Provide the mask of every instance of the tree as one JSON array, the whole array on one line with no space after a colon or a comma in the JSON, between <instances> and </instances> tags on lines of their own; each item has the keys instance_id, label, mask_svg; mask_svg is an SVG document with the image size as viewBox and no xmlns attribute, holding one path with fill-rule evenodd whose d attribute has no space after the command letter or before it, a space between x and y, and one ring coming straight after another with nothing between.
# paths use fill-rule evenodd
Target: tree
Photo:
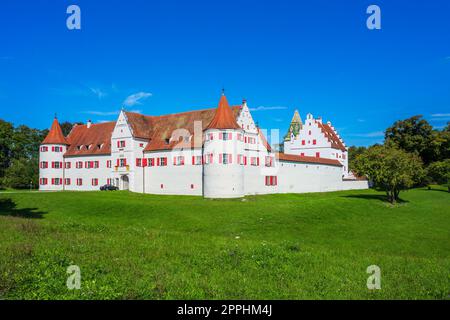
<instances>
[{"instance_id":1,"label":"tree","mask_svg":"<svg viewBox=\"0 0 450 320\"><path fill-rule=\"evenodd\" d=\"M10 123L0 119L0 178L4 176L4 171L9 167L12 154L12 145L13 135L14 129L12 123Z\"/></svg>"},{"instance_id":2,"label":"tree","mask_svg":"<svg viewBox=\"0 0 450 320\"><path fill-rule=\"evenodd\" d=\"M359 146L361 147L353 146L352 146L348 148L348 153L349 169L350 171L353 170L354 166L354 162L357 156L365 152L366 148L366 147Z\"/></svg>"},{"instance_id":3,"label":"tree","mask_svg":"<svg viewBox=\"0 0 450 320\"><path fill-rule=\"evenodd\" d=\"M417 115L407 119L396 121L392 126L386 129L385 134L385 142L389 145L394 145L410 153L417 153L421 158L427 164L433 161L436 153L436 145L432 144L433 138L433 130L431 125L426 120L422 119L422 115Z\"/></svg>"},{"instance_id":4,"label":"tree","mask_svg":"<svg viewBox=\"0 0 450 320\"><path fill-rule=\"evenodd\" d=\"M80 122L74 123L70 123L72 122L64 121L66 122L62 122L60 125L64 136L67 136L70 132L75 124L84 124Z\"/></svg>"},{"instance_id":5,"label":"tree","mask_svg":"<svg viewBox=\"0 0 450 320\"><path fill-rule=\"evenodd\" d=\"M427 169L427 175L430 179L431 177L432 182L436 183L440 185L446 185L448 188L449 193L450 191L450 159L446 159L446 160L435 162L429 165Z\"/></svg>"},{"instance_id":6,"label":"tree","mask_svg":"<svg viewBox=\"0 0 450 320\"><path fill-rule=\"evenodd\" d=\"M5 174L3 181L4 185L13 188L22 189L26 188L30 188L30 182L34 188L38 186L38 179L39 175L38 160L37 158L27 159L29 158L22 158L20 159L14 159L11 164L9 168L6 169Z\"/></svg>"},{"instance_id":7,"label":"tree","mask_svg":"<svg viewBox=\"0 0 450 320\"><path fill-rule=\"evenodd\" d=\"M415 154L408 153L403 150L390 146L382 146L378 145L369 148L364 152L356 157L354 164L354 169L358 175L364 175L374 182L375 187L385 191L389 202L394 203L399 200L399 195L400 191L410 188L419 183L424 178L424 173L421 159Z\"/></svg>"}]
</instances>

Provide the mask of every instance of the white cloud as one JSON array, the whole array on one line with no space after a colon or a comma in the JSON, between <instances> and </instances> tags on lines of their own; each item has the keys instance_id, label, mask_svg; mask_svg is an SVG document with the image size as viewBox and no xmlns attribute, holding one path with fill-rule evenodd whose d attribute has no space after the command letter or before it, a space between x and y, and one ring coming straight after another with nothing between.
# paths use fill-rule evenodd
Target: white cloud
<instances>
[{"instance_id":1,"label":"white cloud","mask_svg":"<svg viewBox=\"0 0 450 320\"><path fill-rule=\"evenodd\" d=\"M431 114L431 117L436 117L434 118L441 117L450 117L450 113L438 113L434 114Z\"/></svg>"},{"instance_id":2,"label":"white cloud","mask_svg":"<svg viewBox=\"0 0 450 320\"><path fill-rule=\"evenodd\" d=\"M127 97L123 103L124 106L130 106L139 105L143 103L141 101L153 95L151 94L153 93L143 92L138 92Z\"/></svg>"},{"instance_id":3,"label":"white cloud","mask_svg":"<svg viewBox=\"0 0 450 320\"><path fill-rule=\"evenodd\" d=\"M98 88L89 87L90 91L95 94L98 98L99 99L100 99L106 96L107 95L106 92L105 92Z\"/></svg>"},{"instance_id":4,"label":"white cloud","mask_svg":"<svg viewBox=\"0 0 450 320\"><path fill-rule=\"evenodd\" d=\"M365 122L365 119L357 119L357 123L358 122L362 123Z\"/></svg>"},{"instance_id":5,"label":"white cloud","mask_svg":"<svg viewBox=\"0 0 450 320\"><path fill-rule=\"evenodd\" d=\"M374 131L376 132L362 133L352 134L348 134L349 136L360 137L372 138L377 137L382 137L384 136L384 132L380 131Z\"/></svg>"},{"instance_id":6,"label":"white cloud","mask_svg":"<svg viewBox=\"0 0 450 320\"><path fill-rule=\"evenodd\" d=\"M259 106L255 108L249 108L250 111L261 111L272 110L276 110L287 109L287 107L281 106Z\"/></svg>"}]
</instances>

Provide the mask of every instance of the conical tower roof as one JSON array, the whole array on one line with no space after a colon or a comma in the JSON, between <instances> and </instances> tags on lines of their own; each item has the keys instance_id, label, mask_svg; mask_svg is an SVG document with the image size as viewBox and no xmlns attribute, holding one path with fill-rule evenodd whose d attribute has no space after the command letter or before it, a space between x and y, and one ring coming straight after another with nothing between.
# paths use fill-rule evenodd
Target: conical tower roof
<instances>
[{"instance_id":1,"label":"conical tower roof","mask_svg":"<svg viewBox=\"0 0 450 320\"><path fill-rule=\"evenodd\" d=\"M46 137L42 143L43 144L63 144L67 145L69 144L63 134L62 130L56 117L55 117L49 132Z\"/></svg>"},{"instance_id":2,"label":"conical tower roof","mask_svg":"<svg viewBox=\"0 0 450 320\"><path fill-rule=\"evenodd\" d=\"M293 117L291 121L289 129L287 133L284 138L285 141L287 141L291 139L291 135L297 136L303 125L300 115L298 111L299 110L295 110Z\"/></svg>"},{"instance_id":3,"label":"conical tower roof","mask_svg":"<svg viewBox=\"0 0 450 320\"><path fill-rule=\"evenodd\" d=\"M234 115L229 105L224 93L223 92L219 102L218 107L213 118L205 130L208 129L238 129L241 127L237 123Z\"/></svg>"}]
</instances>

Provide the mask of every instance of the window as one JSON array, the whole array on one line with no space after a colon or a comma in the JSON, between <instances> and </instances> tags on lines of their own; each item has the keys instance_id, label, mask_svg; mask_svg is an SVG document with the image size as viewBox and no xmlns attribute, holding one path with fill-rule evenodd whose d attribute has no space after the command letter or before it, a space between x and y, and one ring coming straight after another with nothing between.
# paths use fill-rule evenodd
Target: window
<instances>
[{"instance_id":1,"label":"window","mask_svg":"<svg viewBox=\"0 0 450 320\"><path fill-rule=\"evenodd\" d=\"M78 161L77 163L76 161L76 168L79 169L83 168L83 162L82 161Z\"/></svg>"},{"instance_id":2,"label":"window","mask_svg":"<svg viewBox=\"0 0 450 320\"><path fill-rule=\"evenodd\" d=\"M142 159L140 158L136 158L136 165L137 167L141 167L142 165Z\"/></svg>"},{"instance_id":3,"label":"window","mask_svg":"<svg viewBox=\"0 0 450 320\"><path fill-rule=\"evenodd\" d=\"M243 161L244 163L242 164L247 165L247 156L243 156Z\"/></svg>"},{"instance_id":4,"label":"window","mask_svg":"<svg viewBox=\"0 0 450 320\"><path fill-rule=\"evenodd\" d=\"M342 159L346 159L345 153L342 154Z\"/></svg>"},{"instance_id":5,"label":"window","mask_svg":"<svg viewBox=\"0 0 450 320\"><path fill-rule=\"evenodd\" d=\"M316 152L316 157L319 158L320 156L320 152Z\"/></svg>"},{"instance_id":6,"label":"window","mask_svg":"<svg viewBox=\"0 0 450 320\"><path fill-rule=\"evenodd\" d=\"M219 134L219 139L222 140L232 140L232 133L223 132Z\"/></svg>"},{"instance_id":7,"label":"window","mask_svg":"<svg viewBox=\"0 0 450 320\"><path fill-rule=\"evenodd\" d=\"M277 184L277 176L265 176L265 185L268 186L276 186Z\"/></svg>"},{"instance_id":8,"label":"window","mask_svg":"<svg viewBox=\"0 0 450 320\"><path fill-rule=\"evenodd\" d=\"M309 130L308 134L311 135L311 130Z\"/></svg>"},{"instance_id":9,"label":"window","mask_svg":"<svg viewBox=\"0 0 450 320\"><path fill-rule=\"evenodd\" d=\"M48 152L48 147L46 146L42 146L41 148L41 152Z\"/></svg>"},{"instance_id":10,"label":"window","mask_svg":"<svg viewBox=\"0 0 450 320\"><path fill-rule=\"evenodd\" d=\"M65 178L65 183L63 184L67 185L71 185L71 179L69 178Z\"/></svg>"},{"instance_id":11,"label":"window","mask_svg":"<svg viewBox=\"0 0 450 320\"><path fill-rule=\"evenodd\" d=\"M241 133L237 133L237 140L239 141L243 141L243 135Z\"/></svg>"},{"instance_id":12,"label":"window","mask_svg":"<svg viewBox=\"0 0 450 320\"><path fill-rule=\"evenodd\" d=\"M253 166L259 166L259 158L257 157L251 157L250 160L250 164Z\"/></svg>"},{"instance_id":13,"label":"window","mask_svg":"<svg viewBox=\"0 0 450 320\"><path fill-rule=\"evenodd\" d=\"M41 178L40 181L40 185L47 185L48 181L48 179L46 178Z\"/></svg>"},{"instance_id":14,"label":"window","mask_svg":"<svg viewBox=\"0 0 450 320\"><path fill-rule=\"evenodd\" d=\"M177 157L173 157L173 165L178 166L184 165L184 156L175 156Z\"/></svg>"},{"instance_id":15,"label":"window","mask_svg":"<svg viewBox=\"0 0 450 320\"><path fill-rule=\"evenodd\" d=\"M214 134L212 133L208 133L207 138L207 140L213 140L214 138Z\"/></svg>"},{"instance_id":16,"label":"window","mask_svg":"<svg viewBox=\"0 0 450 320\"><path fill-rule=\"evenodd\" d=\"M55 152L61 152L63 151L63 147L57 146L52 146L52 151Z\"/></svg>"},{"instance_id":17,"label":"window","mask_svg":"<svg viewBox=\"0 0 450 320\"><path fill-rule=\"evenodd\" d=\"M112 178L107 178L107 183L108 185L112 185Z\"/></svg>"},{"instance_id":18,"label":"window","mask_svg":"<svg viewBox=\"0 0 450 320\"><path fill-rule=\"evenodd\" d=\"M112 164L112 160L107 160L106 164L107 168L111 168Z\"/></svg>"},{"instance_id":19,"label":"window","mask_svg":"<svg viewBox=\"0 0 450 320\"><path fill-rule=\"evenodd\" d=\"M157 159L157 166L167 166L167 157L160 157L158 158Z\"/></svg>"},{"instance_id":20,"label":"window","mask_svg":"<svg viewBox=\"0 0 450 320\"><path fill-rule=\"evenodd\" d=\"M71 167L71 162L65 162L65 169L70 169Z\"/></svg>"},{"instance_id":21,"label":"window","mask_svg":"<svg viewBox=\"0 0 450 320\"><path fill-rule=\"evenodd\" d=\"M231 164L232 162L232 155L230 154L224 153L222 154L223 153L219 154L219 163L226 164Z\"/></svg>"},{"instance_id":22,"label":"window","mask_svg":"<svg viewBox=\"0 0 450 320\"><path fill-rule=\"evenodd\" d=\"M194 184L192 184L190 185L191 189L194 189Z\"/></svg>"},{"instance_id":23,"label":"window","mask_svg":"<svg viewBox=\"0 0 450 320\"><path fill-rule=\"evenodd\" d=\"M139 147L143 148L145 146L143 145L145 144L141 143L140 142Z\"/></svg>"},{"instance_id":24,"label":"window","mask_svg":"<svg viewBox=\"0 0 450 320\"><path fill-rule=\"evenodd\" d=\"M204 163L207 164L212 164L213 162L213 154L211 153L207 154L205 154L204 157Z\"/></svg>"},{"instance_id":25,"label":"window","mask_svg":"<svg viewBox=\"0 0 450 320\"><path fill-rule=\"evenodd\" d=\"M313 139L313 145L316 145L316 139Z\"/></svg>"},{"instance_id":26,"label":"window","mask_svg":"<svg viewBox=\"0 0 450 320\"><path fill-rule=\"evenodd\" d=\"M146 158L143 158L142 161L142 166L145 167L148 165L148 162Z\"/></svg>"},{"instance_id":27,"label":"window","mask_svg":"<svg viewBox=\"0 0 450 320\"><path fill-rule=\"evenodd\" d=\"M117 148L125 148L126 144L127 143L123 140L119 140L121 141L117 141Z\"/></svg>"},{"instance_id":28,"label":"window","mask_svg":"<svg viewBox=\"0 0 450 320\"><path fill-rule=\"evenodd\" d=\"M98 179L97 178L93 178L92 181L92 186L97 186L98 184Z\"/></svg>"},{"instance_id":29,"label":"window","mask_svg":"<svg viewBox=\"0 0 450 320\"><path fill-rule=\"evenodd\" d=\"M237 157L237 163L241 165L242 165L246 164L244 162L244 156L240 154L238 154Z\"/></svg>"},{"instance_id":30,"label":"window","mask_svg":"<svg viewBox=\"0 0 450 320\"><path fill-rule=\"evenodd\" d=\"M163 189L164 187L164 185L162 184L160 184L160 188Z\"/></svg>"},{"instance_id":31,"label":"window","mask_svg":"<svg viewBox=\"0 0 450 320\"><path fill-rule=\"evenodd\" d=\"M305 140L302 140L302 145L305 145Z\"/></svg>"},{"instance_id":32,"label":"window","mask_svg":"<svg viewBox=\"0 0 450 320\"><path fill-rule=\"evenodd\" d=\"M119 158L121 159L117 159L118 164L116 165L119 167L125 167L127 164L126 158Z\"/></svg>"},{"instance_id":33,"label":"window","mask_svg":"<svg viewBox=\"0 0 450 320\"><path fill-rule=\"evenodd\" d=\"M199 156L192 156L192 165L201 165L202 163L202 158L199 154Z\"/></svg>"},{"instance_id":34,"label":"window","mask_svg":"<svg viewBox=\"0 0 450 320\"><path fill-rule=\"evenodd\" d=\"M62 183L62 179L60 178L52 178L52 185L61 185Z\"/></svg>"},{"instance_id":35,"label":"window","mask_svg":"<svg viewBox=\"0 0 450 320\"><path fill-rule=\"evenodd\" d=\"M62 162L52 162L52 168L57 169L61 169L62 167Z\"/></svg>"},{"instance_id":36,"label":"window","mask_svg":"<svg viewBox=\"0 0 450 320\"><path fill-rule=\"evenodd\" d=\"M248 137L247 140L248 143L251 144L255 144L256 142L256 138L252 137Z\"/></svg>"},{"instance_id":37,"label":"window","mask_svg":"<svg viewBox=\"0 0 450 320\"><path fill-rule=\"evenodd\" d=\"M94 161L94 168L99 168L99 161Z\"/></svg>"},{"instance_id":38,"label":"window","mask_svg":"<svg viewBox=\"0 0 450 320\"><path fill-rule=\"evenodd\" d=\"M48 162L44 161L40 162L40 167L41 169L45 169L48 168Z\"/></svg>"},{"instance_id":39,"label":"window","mask_svg":"<svg viewBox=\"0 0 450 320\"><path fill-rule=\"evenodd\" d=\"M82 178L77 178L77 186L81 186L83 182L82 183Z\"/></svg>"},{"instance_id":40,"label":"window","mask_svg":"<svg viewBox=\"0 0 450 320\"><path fill-rule=\"evenodd\" d=\"M148 158L148 165L152 167L153 166L155 166L155 159L153 158Z\"/></svg>"},{"instance_id":41,"label":"window","mask_svg":"<svg viewBox=\"0 0 450 320\"><path fill-rule=\"evenodd\" d=\"M304 155L305 157L305 153L304 153L299 154L303 157Z\"/></svg>"},{"instance_id":42,"label":"window","mask_svg":"<svg viewBox=\"0 0 450 320\"><path fill-rule=\"evenodd\" d=\"M265 166L268 167L273 167L273 157L267 156L266 155L265 162Z\"/></svg>"}]
</instances>

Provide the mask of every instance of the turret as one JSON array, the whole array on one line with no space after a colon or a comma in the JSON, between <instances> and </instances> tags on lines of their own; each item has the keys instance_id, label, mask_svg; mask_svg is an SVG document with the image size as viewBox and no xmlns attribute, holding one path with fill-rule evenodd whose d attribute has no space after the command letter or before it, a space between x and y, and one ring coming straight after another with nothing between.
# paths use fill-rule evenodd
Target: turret
<instances>
[{"instance_id":1,"label":"turret","mask_svg":"<svg viewBox=\"0 0 450 320\"><path fill-rule=\"evenodd\" d=\"M67 149L68 141L64 136L62 130L56 117L55 117L48 134L41 144L39 152L39 190L64 190L64 158L63 156Z\"/></svg>"},{"instance_id":2,"label":"turret","mask_svg":"<svg viewBox=\"0 0 450 320\"><path fill-rule=\"evenodd\" d=\"M244 196L244 169L243 165L244 143L244 131L237 123L232 111L224 94L222 94L217 108L213 118L204 131L205 140L203 148L204 170L204 175L203 196L209 198L232 198Z\"/></svg>"}]
</instances>

